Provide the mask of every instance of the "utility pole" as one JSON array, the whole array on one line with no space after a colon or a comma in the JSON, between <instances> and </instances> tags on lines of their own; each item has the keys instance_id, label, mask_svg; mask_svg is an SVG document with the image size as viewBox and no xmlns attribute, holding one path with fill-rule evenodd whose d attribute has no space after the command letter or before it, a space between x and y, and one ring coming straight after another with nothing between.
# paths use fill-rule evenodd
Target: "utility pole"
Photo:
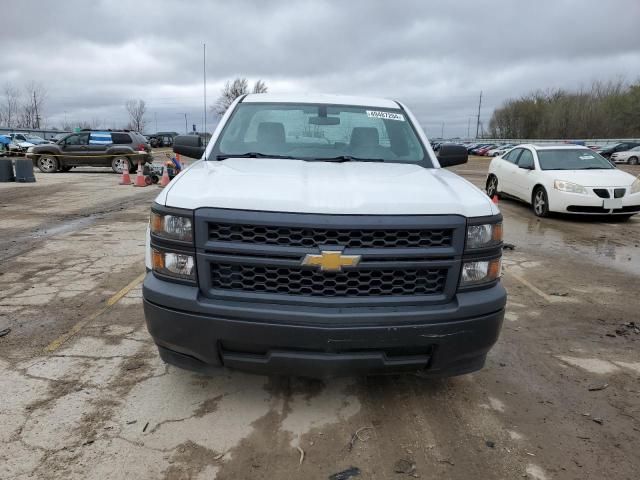
<instances>
[{"instance_id":1,"label":"utility pole","mask_svg":"<svg viewBox=\"0 0 640 480\"><path fill-rule=\"evenodd\" d=\"M478 138L479 131L480 125L480 115L481 111L482 95L482 90L480 93L479 101L477 118L476 133L476 138Z\"/></svg>"},{"instance_id":2,"label":"utility pole","mask_svg":"<svg viewBox=\"0 0 640 480\"><path fill-rule=\"evenodd\" d=\"M39 126L40 121L38 113L38 107L36 99L36 93L34 88L33 97L33 102L35 117L34 121L32 125L34 127L38 129L40 128L40 124Z\"/></svg>"},{"instance_id":3,"label":"utility pole","mask_svg":"<svg viewBox=\"0 0 640 480\"><path fill-rule=\"evenodd\" d=\"M203 120L204 128L203 132L206 139L207 127L207 106L206 95L207 91L206 68L206 43L203 43L203 94L204 92L203 99Z\"/></svg>"},{"instance_id":4,"label":"utility pole","mask_svg":"<svg viewBox=\"0 0 640 480\"><path fill-rule=\"evenodd\" d=\"M187 117L187 113L176 113L179 115L184 115L185 121L185 134L188 134L188 128L187 123L188 125Z\"/></svg>"}]
</instances>

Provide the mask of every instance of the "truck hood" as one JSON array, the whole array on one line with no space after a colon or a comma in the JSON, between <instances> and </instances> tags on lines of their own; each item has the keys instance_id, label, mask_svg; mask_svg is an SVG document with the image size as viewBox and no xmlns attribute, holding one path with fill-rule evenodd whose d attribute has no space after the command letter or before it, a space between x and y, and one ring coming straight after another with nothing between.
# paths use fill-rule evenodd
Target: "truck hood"
<instances>
[{"instance_id":1,"label":"truck hood","mask_svg":"<svg viewBox=\"0 0 640 480\"><path fill-rule=\"evenodd\" d=\"M427 168L409 164L355 162L333 163L278 159L245 159L231 158L221 161L199 161L181 173L156 199L158 203L172 207L192 209L205 207L282 212L338 214L459 214L467 217L493 215L499 211L485 194L470 183L449 171L439 168Z\"/></svg>"},{"instance_id":2,"label":"truck hood","mask_svg":"<svg viewBox=\"0 0 640 480\"><path fill-rule=\"evenodd\" d=\"M603 187L630 186L634 181L636 177L619 169L601 170L593 170L566 170L568 171L556 170L553 171L549 170L545 171L546 174L558 180L562 180L575 183L587 187Z\"/></svg>"}]
</instances>

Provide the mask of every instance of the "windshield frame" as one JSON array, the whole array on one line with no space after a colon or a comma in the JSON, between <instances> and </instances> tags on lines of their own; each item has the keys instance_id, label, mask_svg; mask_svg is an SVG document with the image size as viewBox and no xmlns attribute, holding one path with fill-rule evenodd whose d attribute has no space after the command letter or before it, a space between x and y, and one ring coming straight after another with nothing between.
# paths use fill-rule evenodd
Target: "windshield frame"
<instances>
[{"instance_id":1,"label":"windshield frame","mask_svg":"<svg viewBox=\"0 0 640 480\"><path fill-rule=\"evenodd\" d=\"M616 167L608 160L597 152L587 148L546 148L544 149L536 150L538 165L541 171L577 171L600 170L607 170L616 169ZM556 152L561 151L569 152L571 151L584 152L588 153L602 160L607 165L600 168L581 168L583 169L575 168L543 168L540 154L544 152Z\"/></svg>"},{"instance_id":2,"label":"windshield frame","mask_svg":"<svg viewBox=\"0 0 640 480\"><path fill-rule=\"evenodd\" d=\"M222 129L217 136L213 145L205 160L208 161L218 161L217 157L220 156L230 158L234 158L233 154L229 154L220 150L220 145L225 133L234 119L242 105L263 105L313 107L329 107L360 108L373 110L386 111L393 113L401 113L404 117L423 152L423 159L415 161L403 160L385 161L381 163L418 165L427 168L436 168L431 158L431 154L408 113L401 104L397 103L397 108L380 107L368 105L312 102L244 102L240 101L236 106L225 123ZM331 157L327 157L327 161L317 157L312 157L292 156L292 160L323 162L332 162ZM353 161L358 162L355 158Z\"/></svg>"}]
</instances>

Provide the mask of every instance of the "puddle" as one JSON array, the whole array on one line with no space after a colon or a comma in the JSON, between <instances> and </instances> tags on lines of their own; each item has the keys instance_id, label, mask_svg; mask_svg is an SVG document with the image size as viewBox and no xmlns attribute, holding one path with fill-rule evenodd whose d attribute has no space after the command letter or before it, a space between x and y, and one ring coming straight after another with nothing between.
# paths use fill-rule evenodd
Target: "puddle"
<instances>
[{"instance_id":1,"label":"puddle","mask_svg":"<svg viewBox=\"0 0 640 480\"><path fill-rule=\"evenodd\" d=\"M564 255L568 251L576 255L588 257L592 261L630 273L640 275L640 248L635 245L640 243L640 238L626 238L624 243L614 238L625 238L617 234L616 230L628 227L629 223L617 223L612 226L603 222L560 217L551 219L539 220L535 218L518 217L517 211L513 216L509 216L505 222L505 241L518 245L524 245L535 248L540 251L555 251ZM521 208L514 204L514 208Z\"/></svg>"}]
</instances>

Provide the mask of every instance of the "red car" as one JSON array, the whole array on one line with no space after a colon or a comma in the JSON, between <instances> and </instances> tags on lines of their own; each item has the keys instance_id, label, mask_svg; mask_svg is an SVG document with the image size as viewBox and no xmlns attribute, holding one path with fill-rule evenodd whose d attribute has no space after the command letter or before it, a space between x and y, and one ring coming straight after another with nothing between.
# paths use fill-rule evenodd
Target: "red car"
<instances>
[{"instance_id":1,"label":"red car","mask_svg":"<svg viewBox=\"0 0 640 480\"><path fill-rule=\"evenodd\" d=\"M492 149L497 147L497 145L488 145L476 151L476 155L485 156L486 156L488 151Z\"/></svg>"}]
</instances>

